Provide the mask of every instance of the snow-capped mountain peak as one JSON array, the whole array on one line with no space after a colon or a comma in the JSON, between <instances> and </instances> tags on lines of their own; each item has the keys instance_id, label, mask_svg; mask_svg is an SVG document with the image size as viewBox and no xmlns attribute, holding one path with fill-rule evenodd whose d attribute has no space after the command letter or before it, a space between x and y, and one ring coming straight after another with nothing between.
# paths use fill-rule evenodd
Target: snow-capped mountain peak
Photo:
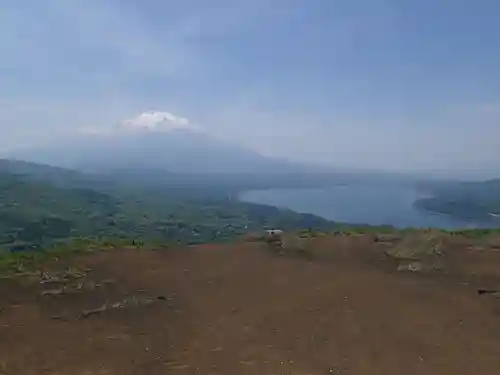
<instances>
[{"instance_id":1,"label":"snow-capped mountain peak","mask_svg":"<svg viewBox=\"0 0 500 375\"><path fill-rule=\"evenodd\" d=\"M136 116L120 123L118 127L119 130L136 130L159 131L186 130L200 130L200 128L190 123L188 119L176 116L169 112L159 111L146 111L148 112L143 112Z\"/></svg>"},{"instance_id":2,"label":"snow-capped mountain peak","mask_svg":"<svg viewBox=\"0 0 500 375\"><path fill-rule=\"evenodd\" d=\"M78 134L64 142L54 142L44 147L24 150L12 156L18 159L41 162L51 165L90 170L102 168L155 169L174 172L205 173L209 172L220 173L270 172L288 170L295 170L294 166L279 160L265 157L254 151L240 146L235 143L219 140L208 132L182 117L176 116L169 112L159 111L146 111L128 119L106 127L80 129Z\"/></svg>"},{"instance_id":3,"label":"snow-capped mountain peak","mask_svg":"<svg viewBox=\"0 0 500 375\"><path fill-rule=\"evenodd\" d=\"M78 129L78 133L90 135L115 135L139 132L159 132L166 133L174 131L187 131L200 133L204 132L202 128L193 124L186 118L177 116L167 111L145 111L133 117L119 122L115 125L110 127L86 127Z\"/></svg>"}]
</instances>

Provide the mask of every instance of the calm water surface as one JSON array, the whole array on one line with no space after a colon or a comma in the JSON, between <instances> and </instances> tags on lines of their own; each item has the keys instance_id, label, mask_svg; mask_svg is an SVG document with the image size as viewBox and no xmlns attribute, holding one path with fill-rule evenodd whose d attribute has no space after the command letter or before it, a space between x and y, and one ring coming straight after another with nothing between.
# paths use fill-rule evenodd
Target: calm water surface
<instances>
[{"instance_id":1,"label":"calm water surface","mask_svg":"<svg viewBox=\"0 0 500 375\"><path fill-rule=\"evenodd\" d=\"M455 220L447 216L425 212L413 208L414 201L423 195L411 186L354 184L318 189L276 189L248 191L241 194L240 199L247 202L265 204L281 207L285 207L301 213L311 213L337 222L360 223L375 225L389 224L398 227L434 227L448 229L481 226L476 223L469 223Z\"/></svg>"}]
</instances>

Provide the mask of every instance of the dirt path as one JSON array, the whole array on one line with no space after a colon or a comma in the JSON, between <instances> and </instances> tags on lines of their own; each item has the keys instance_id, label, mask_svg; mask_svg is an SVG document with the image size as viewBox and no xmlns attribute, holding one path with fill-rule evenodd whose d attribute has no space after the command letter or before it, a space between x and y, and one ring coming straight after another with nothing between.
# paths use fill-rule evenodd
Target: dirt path
<instances>
[{"instance_id":1,"label":"dirt path","mask_svg":"<svg viewBox=\"0 0 500 375\"><path fill-rule=\"evenodd\" d=\"M238 244L230 246L203 246L194 249L160 252L130 250L95 254L79 258L77 265L88 270L87 280L109 282L96 288L66 295L40 296L44 285L28 284L21 286L9 279L0 282L0 375L79 374L242 374L281 374L304 375L309 374L404 375L491 374L500 373L500 319L498 301L478 296L473 286L462 284L463 274L435 277L408 275L390 271L387 264L378 261L366 247L333 240L322 246L337 248L335 254L320 261L309 261L272 255L258 244ZM78 315L84 310L130 300L130 296L149 304L130 303L79 320ZM477 270L491 269L476 261Z\"/></svg>"}]
</instances>

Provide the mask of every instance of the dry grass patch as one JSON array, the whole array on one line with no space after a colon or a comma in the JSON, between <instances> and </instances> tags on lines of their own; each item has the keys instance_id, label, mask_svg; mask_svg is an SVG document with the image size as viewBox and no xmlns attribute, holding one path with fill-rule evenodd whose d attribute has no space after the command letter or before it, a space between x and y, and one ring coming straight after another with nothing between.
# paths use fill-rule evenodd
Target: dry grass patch
<instances>
[{"instance_id":1,"label":"dry grass patch","mask_svg":"<svg viewBox=\"0 0 500 375\"><path fill-rule=\"evenodd\" d=\"M435 231L427 231L422 233L417 232L409 234L392 246L385 250L385 254L398 261L397 271L403 271L420 272L436 270L440 270L444 268L444 242L446 237L443 233Z\"/></svg>"}]
</instances>

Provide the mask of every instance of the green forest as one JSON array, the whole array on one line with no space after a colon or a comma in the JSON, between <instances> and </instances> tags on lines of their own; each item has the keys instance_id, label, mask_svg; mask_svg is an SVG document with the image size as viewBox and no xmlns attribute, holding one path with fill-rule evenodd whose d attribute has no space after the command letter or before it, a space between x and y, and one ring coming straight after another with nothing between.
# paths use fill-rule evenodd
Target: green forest
<instances>
[{"instance_id":1,"label":"green forest","mask_svg":"<svg viewBox=\"0 0 500 375\"><path fill-rule=\"evenodd\" d=\"M453 182L453 181L430 184L422 187L422 191L430 196L417 200L414 204L416 208L438 213L449 215L458 219L478 222L495 226L500 226L500 179L494 179L482 182Z\"/></svg>"},{"instance_id":2,"label":"green forest","mask_svg":"<svg viewBox=\"0 0 500 375\"><path fill-rule=\"evenodd\" d=\"M179 179L175 180L159 176L156 182L150 177L147 184L132 183L132 176L128 179L111 176L101 176L86 175L63 169L16 161L2 160L0 164L0 248L4 251L39 250L76 242L101 242L172 244L188 244L225 241L252 230L259 230L266 226L287 229L310 228L324 230L333 228L335 223L313 215L297 213L268 206L240 202L233 198L237 192L236 185L224 181L218 184L214 181L206 186Z\"/></svg>"}]
</instances>

